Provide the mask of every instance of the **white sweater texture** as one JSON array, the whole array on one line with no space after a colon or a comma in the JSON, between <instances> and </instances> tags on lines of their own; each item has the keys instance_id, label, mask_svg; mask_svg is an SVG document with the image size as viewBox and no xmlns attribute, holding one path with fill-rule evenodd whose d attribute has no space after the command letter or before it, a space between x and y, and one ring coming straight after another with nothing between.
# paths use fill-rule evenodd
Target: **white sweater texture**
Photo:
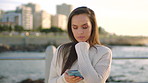
<instances>
[{"instance_id":1,"label":"white sweater texture","mask_svg":"<svg viewBox=\"0 0 148 83\"><path fill-rule=\"evenodd\" d=\"M78 58L75 63L74 63L70 69L71 70L78 70L84 78L84 79L77 83L105 83L105 82L109 76L111 67L112 57L112 52L108 47L100 45L94 45L94 47L90 47L88 43L84 42L80 42L76 44L75 47ZM62 64L63 62L63 57L59 55L57 53L60 47L60 45L57 49L57 50L53 56L53 58L51 62L50 72L49 76L48 83L67 83L64 77L64 73L62 76L61 74L63 66Z\"/></svg>"}]
</instances>

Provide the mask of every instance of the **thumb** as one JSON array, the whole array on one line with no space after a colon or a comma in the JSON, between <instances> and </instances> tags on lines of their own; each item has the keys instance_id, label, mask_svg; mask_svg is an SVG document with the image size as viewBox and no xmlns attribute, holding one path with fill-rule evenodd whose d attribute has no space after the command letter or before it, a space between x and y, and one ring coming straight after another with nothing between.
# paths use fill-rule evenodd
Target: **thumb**
<instances>
[{"instance_id":1,"label":"thumb","mask_svg":"<svg viewBox=\"0 0 148 83\"><path fill-rule=\"evenodd\" d=\"M65 73L66 72L67 73L70 69L66 69Z\"/></svg>"}]
</instances>

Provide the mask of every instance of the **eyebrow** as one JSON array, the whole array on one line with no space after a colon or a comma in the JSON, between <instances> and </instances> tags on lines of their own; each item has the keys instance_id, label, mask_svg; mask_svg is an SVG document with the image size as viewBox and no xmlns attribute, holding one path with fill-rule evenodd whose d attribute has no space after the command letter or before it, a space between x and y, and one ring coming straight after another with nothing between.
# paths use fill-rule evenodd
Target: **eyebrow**
<instances>
[{"instance_id":1,"label":"eyebrow","mask_svg":"<svg viewBox=\"0 0 148 83\"><path fill-rule=\"evenodd\" d=\"M85 23L80 26L86 25L89 23ZM76 26L78 25L72 24L72 26Z\"/></svg>"}]
</instances>

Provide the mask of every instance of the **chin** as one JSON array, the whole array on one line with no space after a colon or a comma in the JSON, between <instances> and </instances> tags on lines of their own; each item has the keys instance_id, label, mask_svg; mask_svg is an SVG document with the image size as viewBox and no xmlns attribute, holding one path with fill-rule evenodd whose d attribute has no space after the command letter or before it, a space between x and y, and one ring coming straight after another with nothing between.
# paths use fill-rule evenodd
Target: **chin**
<instances>
[{"instance_id":1,"label":"chin","mask_svg":"<svg viewBox=\"0 0 148 83\"><path fill-rule=\"evenodd\" d=\"M84 40L78 40L78 42L87 42Z\"/></svg>"}]
</instances>

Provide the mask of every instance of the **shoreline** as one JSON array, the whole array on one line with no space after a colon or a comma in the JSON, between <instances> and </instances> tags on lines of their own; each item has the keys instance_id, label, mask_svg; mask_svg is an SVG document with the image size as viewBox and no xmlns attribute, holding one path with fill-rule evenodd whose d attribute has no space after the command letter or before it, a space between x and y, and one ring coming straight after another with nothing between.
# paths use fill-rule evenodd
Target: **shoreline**
<instances>
[{"instance_id":1,"label":"shoreline","mask_svg":"<svg viewBox=\"0 0 148 83\"><path fill-rule=\"evenodd\" d=\"M17 51L30 52L34 51L35 52L44 52L45 51L47 46L45 45L25 45L27 46L20 45L16 45L12 46L8 45L0 45L0 54L2 52L13 51Z\"/></svg>"},{"instance_id":2,"label":"shoreline","mask_svg":"<svg viewBox=\"0 0 148 83\"><path fill-rule=\"evenodd\" d=\"M27 78L22 80L18 82L15 83L45 83L45 79L43 78L39 78L35 80L34 80L30 78ZM106 83L111 82L135 82L132 80L123 80L117 79L119 80L115 79L115 76L111 76L107 79ZM6 79L6 77L2 76L0 76L0 80Z\"/></svg>"},{"instance_id":3,"label":"shoreline","mask_svg":"<svg viewBox=\"0 0 148 83\"><path fill-rule=\"evenodd\" d=\"M67 33L62 33L64 34L59 34L55 35L51 34L36 36L31 36L33 35L27 36L0 36L0 52L11 51L35 51L42 52L46 50L47 46L52 45L54 45L56 47L60 45L65 43L70 42L70 41L67 35L65 34ZM99 38L102 45L108 46L108 47L112 48L112 46L148 46L148 37L143 37L137 36L139 37L123 36L119 36L107 35L109 36L100 35L100 38Z\"/></svg>"},{"instance_id":4,"label":"shoreline","mask_svg":"<svg viewBox=\"0 0 148 83\"><path fill-rule=\"evenodd\" d=\"M46 80L44 78L40 78L36 80L32 80L31 78L26 78L28 79L25 79L17 83L46 83L44 81ZM109 82L135 82L131 80L119 80L121 79L116 80L114 76L110 76L107 80L106 82L108 83Z\"/></svg>"},{"instance_id":5,"label":"shoreline","mask_svg":"<svg viewBox=\"0 0 148 83\"><path fill-rule=\"evenodd\" d=\"M22 45L8 45L0 44L0 53L3 52L16 51L29 52L45 52L46 48L50 45L52 45L56 47L60 45L59 43L59 45L55 44L51 44L41 45L24 45L26 46ZM104 45L112 49L113 46L143 46L148 47L147 45L136 45L122 44L107 44L109 45L101 44Z\"/></svg>"}]
</instances>

